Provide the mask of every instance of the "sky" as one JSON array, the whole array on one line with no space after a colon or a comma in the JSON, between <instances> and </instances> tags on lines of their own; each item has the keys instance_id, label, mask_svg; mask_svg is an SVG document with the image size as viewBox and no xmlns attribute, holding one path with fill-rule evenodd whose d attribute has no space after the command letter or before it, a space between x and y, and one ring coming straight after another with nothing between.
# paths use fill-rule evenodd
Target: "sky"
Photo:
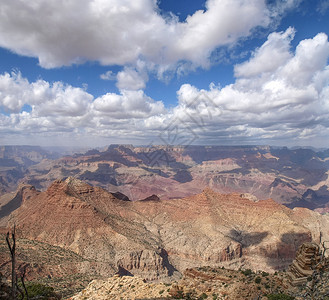
<instances>
[{"instance_id":1,"label":"sky","mask_svg":"<svg viewBox=\"0 0 329 300\"><path fill-rule=\"evenodd\" d=\"M0 145L22 145L98 147L116 143L140 145L256 145L329 147L329 0L113 0L0 0Z\"/></svg>"}]
</instances>

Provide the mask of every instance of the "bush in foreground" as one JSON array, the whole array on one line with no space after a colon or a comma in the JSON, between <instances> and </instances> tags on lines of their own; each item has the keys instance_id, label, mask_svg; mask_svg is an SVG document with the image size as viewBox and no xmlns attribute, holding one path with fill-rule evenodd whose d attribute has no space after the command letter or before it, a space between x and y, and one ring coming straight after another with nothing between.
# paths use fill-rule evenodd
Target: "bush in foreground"
<instances>
[{"instance_id":1,"label":"bush in foreground","mask_svg":"<svg viewBox=\"0 0 329 300\"><path fill-rule=\"evenodd\" d=\"M43 299L41 300L48 299L60 299L61 297L55 293L53 288L39 283L27 283L26 286L28 293L30 299L34 299L32 298L39 299ZM27 299L25 294L24 300L25 299Z\"/></svg>"}]
</instances>

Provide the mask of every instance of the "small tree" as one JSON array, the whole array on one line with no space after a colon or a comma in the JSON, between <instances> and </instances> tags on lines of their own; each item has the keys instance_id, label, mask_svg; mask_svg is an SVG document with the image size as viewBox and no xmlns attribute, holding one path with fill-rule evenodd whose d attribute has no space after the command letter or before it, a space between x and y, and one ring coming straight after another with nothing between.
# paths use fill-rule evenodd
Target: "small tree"
<instances>
[{"instance_id":1,"label":"small tree","mask_svg":"<svg viewBox=\"0 0 329 300\"><path fill-rule=\"evenodd\" d=\"M27 300L29 300L29 296L25 283L25 278L27 265L21 266L23 265L19 266L20 276L21 282L24 290L24 292L19 288L18 284L17 283L17 277L16 280L17 288L18 288L22 296L22 299L24 299L24 293L25 291L25 293Z\"/></svg>"},{"instance_id":2,"label":"small tree","mask_svg":"<svg viewBox=\"0 0 329 300\"><path fill-rule=\"evenodd\" d=\"M12 275L11 273L12 280L11 293L12 299L16 299L17 280L16 269L16 245L15 228L16 230L15 224L11 236L12 240L12 244L11 245L10 239L10 235L9 231L7 232L6 241L8 245L10 251L12 268Z\"/></svg>"},{"instance_id":3,"label":"small tree","mask_svg":"<svg viewBox=\"0 0 329 300\"><path fill-rule=\"evenodd\" d=\"M11 294L11 298L15 300L17 297L17 290L21 295L22 299L24 299L24 293L25 293L27 300L29 300L29 298L26 286L24 281L26 273L26 265L22 266L21 264L18 269L19 269L20 274L19 275L24 291L19 287L18 282L18 277L16 269L16 226L14 225L13 231L11 235L12 243L10 240L10 234L8 230L6 237L6 241L10 252L11 258L12 272L11 277L12 277Z\"/></svg>"}]
</instances>

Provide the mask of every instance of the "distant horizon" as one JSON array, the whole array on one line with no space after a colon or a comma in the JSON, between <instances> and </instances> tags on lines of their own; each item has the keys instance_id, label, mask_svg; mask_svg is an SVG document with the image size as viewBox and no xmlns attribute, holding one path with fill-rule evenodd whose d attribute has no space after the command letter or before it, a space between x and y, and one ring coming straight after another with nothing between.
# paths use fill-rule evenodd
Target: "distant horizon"
<instances>
[{"instance_id":1,"label":"distant horizon","mask_svg":"<svg viewBox=\"0 0 329 300\"><path fill-rule=\"evenodd\" d=\"M119 146L139 148L166 147L170 148L179 147L185 148L190 147L249 147L259 147L282 148L286 148L290 150L301 149L307 149L312 150L321 151L329 149L329 147L300 146L296 145L297 146L281 146L262 144L253 144L219 145L212 144L203 145L199 144L185 145L169 145L163 144L145 145L141 144L141 145L125 143L115 143L111 144L107 144L100 146L68 146L70 145L64 146L39 145L35 144L0 144L0 147L37 147L45 149L49 149L53 148L54 149L59 148L57 149L61 149L94 150L98 150L102 148L107 148L111 146Z\"/></svg>"}]
</instances>

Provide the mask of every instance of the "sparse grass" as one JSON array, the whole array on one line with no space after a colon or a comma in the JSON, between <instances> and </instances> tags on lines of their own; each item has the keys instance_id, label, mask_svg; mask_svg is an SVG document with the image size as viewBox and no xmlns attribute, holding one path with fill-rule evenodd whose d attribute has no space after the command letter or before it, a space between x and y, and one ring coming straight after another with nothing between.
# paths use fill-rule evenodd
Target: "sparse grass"
<instances>
[{"instance_id":1,"label":"sparse grass","mask_svg":"<svg viewBox=\"0 0 329 300\"><path fill-rule=\"evenodd\" d=\"M94 274L84 274L75 272L80 263L93 263L93 261L84 258L72 251L56 246L50 245L46 243L32 240L18 238L16 241L17 265L24 263L29 264L27 271L33 269L40 270L45 270L33 283L38 283L45 286L53 287L55 292L65 297L70 296L80 291L88 285L88 283L94 279L102 279L104 278L98 275L96 270ZM10 257L8 247L6 243L4 234L0 234L0 259L6 261L10 261ZM8 279L10 275L10 263L3 267L1 271ZM52 270L53 274L49 275L49 271L46 270ZM47 269L43 268L47 265Z\"/></svg>"},{"instance_id":2,"label":"sparse grass","mask_svg":"<svg viewBox=\"0 0 329 300\"><path fill-rule=\"evenodd\" d=\"M295 298L295 297L285 294L279 293L281 294L273 294L267 295L267 298L270 300L294 300Z\"/></svg>"}]
</instances>

